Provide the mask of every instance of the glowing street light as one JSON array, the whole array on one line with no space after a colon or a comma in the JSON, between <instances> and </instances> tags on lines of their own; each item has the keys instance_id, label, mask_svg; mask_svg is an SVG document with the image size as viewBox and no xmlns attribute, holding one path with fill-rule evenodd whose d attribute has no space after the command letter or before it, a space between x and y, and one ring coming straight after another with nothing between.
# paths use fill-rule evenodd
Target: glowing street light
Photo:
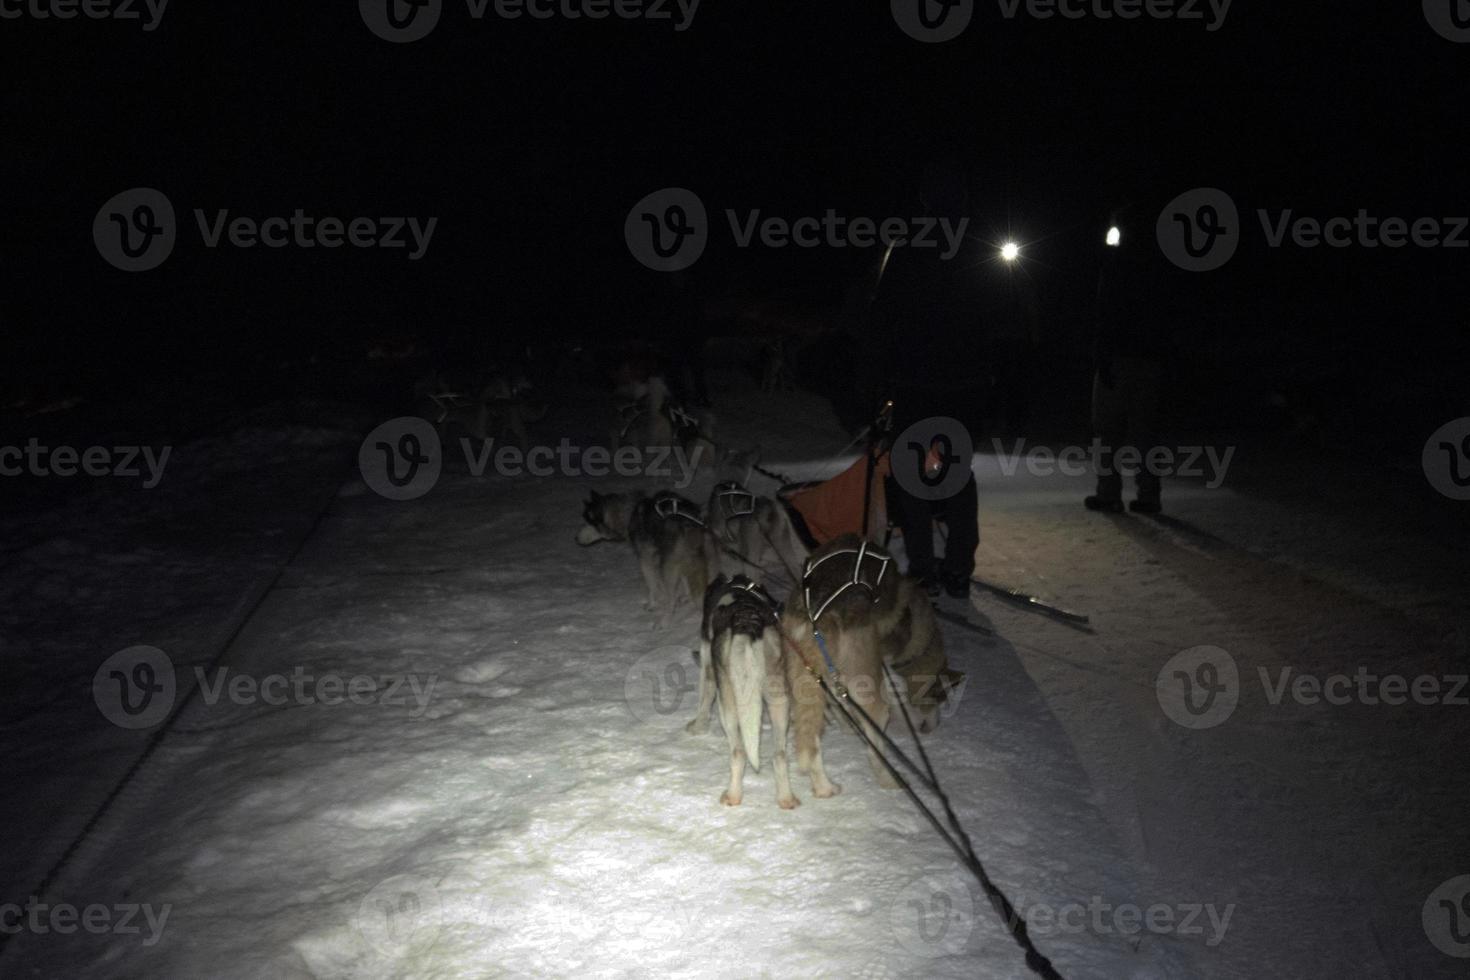
<instances>
[{"instance_id":1,"label":"glowing street light","mask_svg":"<svg viewBox=\"0 0 1470 980\"><path fill-rule=\"evenodd\" d=\"M1020 246L1014 242L1007 242L1002 246L1001 253L1002 258L1007 262L1014 262L1019 258Z\"/></svg>"},{"instance_id":2,"label":"glowing street light","mask_svg":"<svg viewBox=\"0 0 1470 980\"><path fill-rule=\"evenodd\" d=\"M1106 237L1106 244L1111 247L1119 247L1121 240L1121 231L1116 225L1109 228Z\"/></svg>"}]
</instances>

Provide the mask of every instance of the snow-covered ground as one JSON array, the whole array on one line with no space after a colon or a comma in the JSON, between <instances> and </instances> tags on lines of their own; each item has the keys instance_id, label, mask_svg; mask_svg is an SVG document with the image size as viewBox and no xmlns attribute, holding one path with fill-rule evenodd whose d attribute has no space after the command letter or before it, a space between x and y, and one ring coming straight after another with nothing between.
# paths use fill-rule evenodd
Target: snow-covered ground
<instances>
[{"instance_id":1,"label":"snow-covered ground","mask_svg":"<svg viewBox=\"0 0 1470 980\"><path fill-rule=\"evenodd\" d=\"M776 808L769 766L748 778L742 807L719 805L727 771L723 735L685 735L694 706L694 613L655 632L629 551L615 544L581 550L573 542L585 490L654 485L652 481L475 475L453 462L427 496L395 503L370 492L351 466L364 427L327 415L321 425L254 428L176 448L167 479L150 492L108 483L44 515L6 519L7 540L24 540L0 573L0 642L11 670L5 731L3 901L23 902L146 745L150 734L109 725L93 701L93 674L112 652L144 643L167 653L185 691L201 667L207 684L45 891L46 904L96 908L96 928L63 934L45 914L12 936L0 958L4 976L333 978L555 976L1021 977L1021 956L981 893L902 794L878 789L854 737L830 731L826 760L843 794L817 801L799 776L797 811ZM1169 511L1210 534L1081 509L1086 479L1007 473L982 445L980 573L1091 614L1090 633L977 594L967 614L994 636L945 625L951 664L969 675L957 706L927 746L988 871L1029 919L1034 940L1066 977L1465 976L1465 966L1432 943L1435 888L1470 869L1464 822L1470 707L1271 702L1278 673L1448 675L1466 672L1463 546L1282 498L1168 482ZM820 399L801 393L761 396L735 377L716 377L720 435L736 445L763 445L766 464L800 479L836 473L848 438ZM1221 649L1239 669L1238 707L1216 727L1190 729L1169 719L1155 681L1173 656L1200 645ZM606 431L607 400L568 392L535 435L585 442ZM279 569L329 500L325 516L283 572Z\"/></svg>"}]
</instances>

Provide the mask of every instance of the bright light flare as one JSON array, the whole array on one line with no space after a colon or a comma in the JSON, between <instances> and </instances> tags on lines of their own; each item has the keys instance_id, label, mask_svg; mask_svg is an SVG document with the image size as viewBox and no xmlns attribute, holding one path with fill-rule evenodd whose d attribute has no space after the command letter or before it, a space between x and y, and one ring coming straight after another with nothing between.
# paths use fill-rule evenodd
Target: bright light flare
<instances>
[{"instance_id":1,"label":"bright light flare","mask_svg":"<svg viewBox=\"0 0 1470 980\"><path fill-rule=\"evenodd\" d=\"M1121 241L1121 231L1117 226L1109 227L1106 237L1106 243L1108 246L1115 247L1119 246Z\"/></svg>"},{"instance_id":2,"label":"bright light flare","mask_svg":"<svg viewBox=\"0 0 1470 980\"><path fill-rule=\"evenodd\" d=\"M1008 262L1013 262L1018 259L1020 251L1019 245L1014 242L1006 242L1001 249L1001 255L1004 260Z\"/></svg>"}]
</instances>

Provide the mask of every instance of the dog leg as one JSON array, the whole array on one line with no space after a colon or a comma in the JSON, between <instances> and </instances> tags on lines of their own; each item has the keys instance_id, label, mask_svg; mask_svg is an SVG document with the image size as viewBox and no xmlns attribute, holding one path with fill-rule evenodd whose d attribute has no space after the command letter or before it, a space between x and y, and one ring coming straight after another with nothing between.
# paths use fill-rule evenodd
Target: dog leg
<instances>
[{"instance_id":1,"label":"dog leg","mask_svg":"<svg viewBox=\"0 0 1470 980\"><path fill-rule=\"evenodd\" d=\"M640 555L639 566L647 593L643 608L651 612L658 610L660 603L661 591L658 570L653 564Z\"/></svg>"},{"instance_id":2,"label":"dog leg","mask_svg":"<svg viewBox=\"0 0 1470 980\"><path fill-rule=\"evenodd\" d=\"M742 745L740 720L734 684L729 681L728 666L724 672L725 683L719 683L718 706L721 722L726 734L730 760L730 780L728 788L720 797L720 803L729 806L739 806L743 798L743 775L746 763L746 755ZM728 653L729 644L725 643L725 652Z\"/></svg>"},{"instance_id":3,"label":"dog leg","mask_svg":"<svg viewBox=\"0 0 1470 980\"><path fill-rule=\"evenodd\" d=\"M680 576L673 562L666 560L660 564L656 574L659 590L659 594L655 602L658 613L656 629L664 630L671 626L679 600Z\"/></svg>"},{"instance_id":4,"label":"dog leg","mask_svg":"<svg viewBox=\"0 0 1470 980\"><path fill-rule=\"evenodd\" d=\"M686 731L691 734L702 735L708 732L712 707L716 693L710 642L702 640L699 653L700 674L698 707L694 717L686 726Z\"/></svg>"},{"instance_id":5,"label":"dog leg","mask_svg":"<svg viewBox=\"0 0 1470 980\"><path fill-rule=\"evenodd\" d=\"M770 715L774 740L774 754L773 758L778 804L782 809L793 809L800 805L791 788L787 748L787 740L790 710L790 701L779 655L779 640L771 630L768 634L768 648L778 651L777 655L768 659L766 702Z\"/></svg>"},{"instance_id":6,"label":"dog leg","mask_svg":"<svg viewBox=\"0 0 1470 980\"><path fill-rule=\"evenodd\" d=\"M872 746L880 744L880 732L885 731L890 715L889 706L879 694L871 698L872 703L858 702L872 719L874 724L870 724L860 718L859 722L868 740L868 756L875 777L882 788L889 789L897 789L899 784L883 763L878 752ZM854 693L854 699L859 700Z\"/></svg>"},{"instance_id":7,"label":"dog leg","mask_svg":"<svg viewBox=\"0 0 1470 980\"><path fill-rule=\"evenodd\" d=\"M825 698L815 678L804 669L802 657L820 657L809 640L797 641L796 647L800 654L788 656L787 675L794 701L794 719L797 769L810 775L814 795L819 798L828 798L840 792L841 787L831 782L826 775L822 762L820 739L825 720Z\"/></svg>"}]
</instances>

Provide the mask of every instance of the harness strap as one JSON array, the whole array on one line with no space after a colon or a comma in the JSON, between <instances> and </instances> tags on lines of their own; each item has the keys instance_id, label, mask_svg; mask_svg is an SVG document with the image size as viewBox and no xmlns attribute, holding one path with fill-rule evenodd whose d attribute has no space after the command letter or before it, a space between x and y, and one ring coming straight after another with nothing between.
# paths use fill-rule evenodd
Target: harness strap
<instances>
[{"instance_id":1,"label":"harness strap","mask_svg":"<svg viewBox=\"0 0 1470 980\"><path fill-rule=\"evenodd\" d=\"M465 407L473 402L469 397L460 393L447 391L429 395L430 400L439 408L439 415L435 420L436 424L443 423L452 409Z\"/></svg>"},{"instance_id":2,"label":"harness strap","mask_svg":"<svg viewBox=\"0 0 1470 980\"><path fill-rule=\"evenodd\" d=\"M720 504L724 516L728 519L743 517L752 515L756 508L756 495L733 482L720 485L726 489L717 489L716 497ZM733 504L729 502L732 497L741 502Z\"/></svg>"},{"instance_id":3,"label":"harness strap","mask_svg":"<svg viewBox=\"0 0 1470 980\"><path fill-rule=\"evenodd\" d=\"M655 512L661 519L668 519L675 516L684 518L702 528L706 526L698 516L687 511L687 503L676 496L667 496L655 500L654 505Z\"/></svg>"}]
</instances>

